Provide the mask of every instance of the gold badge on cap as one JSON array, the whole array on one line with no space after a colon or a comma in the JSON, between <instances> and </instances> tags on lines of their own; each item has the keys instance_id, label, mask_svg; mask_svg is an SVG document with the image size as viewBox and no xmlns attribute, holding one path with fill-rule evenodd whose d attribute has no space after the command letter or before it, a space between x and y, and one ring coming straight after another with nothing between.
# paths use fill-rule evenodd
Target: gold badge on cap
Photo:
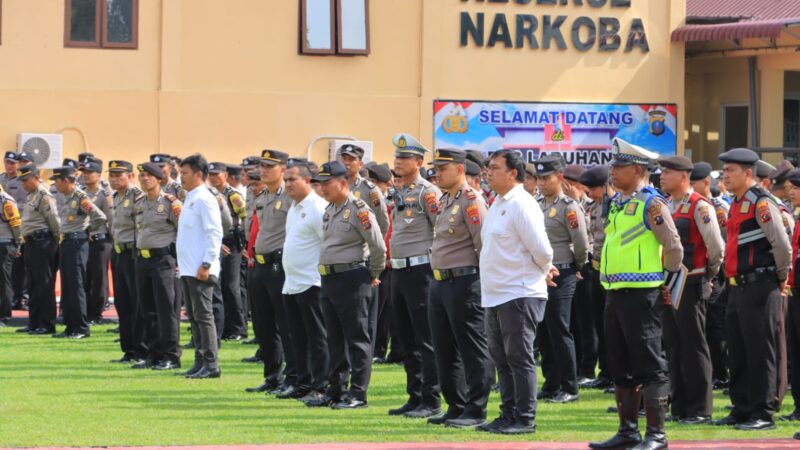
<instances>
[{"instance_id":1,"label":"gold badge on cap","mask_svg":"<svg viewBox=\"0 0 800 450\"><path fill-rule=\"evenodd\" d=\"M398 140L398 147L405 147L407 146L407 142L405 138L406 137L400 137Z\"/></svg>"},{"instance_id":2,"label":"gold badge on cap","mask_svg":"<svg viewBox=\"0 0 800 450\"><path fill-rule=\"evenodd\" d=\"M456 232L455 231L452 227L450 228L448 228L448 234L452 235Z\"/></svg>"}]
</instances>

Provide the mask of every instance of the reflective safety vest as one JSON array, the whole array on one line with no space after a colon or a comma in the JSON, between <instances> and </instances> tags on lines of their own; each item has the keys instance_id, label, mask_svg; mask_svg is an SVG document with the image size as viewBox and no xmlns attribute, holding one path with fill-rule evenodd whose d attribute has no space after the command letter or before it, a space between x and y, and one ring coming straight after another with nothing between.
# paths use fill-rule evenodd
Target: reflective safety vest
<instances>
[{"instance_id":1,"label":"reflective safety vest","mask_svg":"<svg viewBox=\"0 0 800 450\"><path fill-rule=\"evenodd\" d=\"M728 236L725 253L725 273L727 277L733 277L752 272L759 268L775 267L776 263L774 259L771 246L764 232L760 227L756 218L758 203L764 201L769 202L773 201L767 191L757 186L752 186L741 199L735 199L730 208L727 229Z\"/></svg>"},{"instance_id":2,"label":"reflective safety vest","mask_svg":"<svg viewBox=\"0 0 800 450\"><path fill-rule=\"evenodd\" d=\"M708 254L706 245L695 221L695 213L699 201L706 201L705 198L696 192L692 192L686 200L682 202L678 208L673 212L673 218L684 249L683 264L688 268L690 278L699 279L701 275L705 275L708 262Z\"/></svg>"},{"instance_id":3,"label":"reflective safety vest","mask_svg":"<svg viewBox=\"0 0 800 450\"><path fill-rule=\"evenodd\" d=\"M605 289L610 290L629 288L654 288L664 284L664 272L662 260L662 247L649 227L645 219L650 202L659 195L653 188L647 187L625 202L619 202L617 198L612 201L605 229L606 237L602 251L600 280Z\"/></svg>"}]
</instances>

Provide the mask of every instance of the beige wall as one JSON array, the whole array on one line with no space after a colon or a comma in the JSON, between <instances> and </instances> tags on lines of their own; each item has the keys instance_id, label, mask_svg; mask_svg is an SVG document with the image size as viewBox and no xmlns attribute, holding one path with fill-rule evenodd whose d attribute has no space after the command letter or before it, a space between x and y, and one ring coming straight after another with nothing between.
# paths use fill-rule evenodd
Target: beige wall
<instances>
[{"instance_id":1,"label":"beige wall","mask_svg":"<svg viewBox=\"0 0 800 450\"><path fill-rule=\"evenodd\" d=\"M78 127L87 138L89 149L107 160L121 156L138 162L154 151L183 154L200 150L213 159L236 161L265 147L280 148L300 156L314 135L343 134L373 141L379 159L391 157L391 136L402 131L414 134L430 146L432 138L432 101L437 98L620 102L677 102L683 115L683 45L669 43L669 33L683 21L686 0L666 1L635 0L629 10L477 3L458 0L371 0L371 54L367 57L319 57L297 55L298 2L294 0L140 0L139 50L64 49L64 0L3 0L0 83L0 146L12 148L18 132L57 132L67 127ZM511 21L516 13L598 17L606 14L620 17L625 33L631 17L642 17L648 33L650 53L620 51L604 55L597 51L466 48L459 47L459 12L465 11L505 12ZM85 148L78 132L64 131L66 155L73 156ZM326 147L321 143L314 148L314 159L325 160Z\"/></svg>"}]
</instances>

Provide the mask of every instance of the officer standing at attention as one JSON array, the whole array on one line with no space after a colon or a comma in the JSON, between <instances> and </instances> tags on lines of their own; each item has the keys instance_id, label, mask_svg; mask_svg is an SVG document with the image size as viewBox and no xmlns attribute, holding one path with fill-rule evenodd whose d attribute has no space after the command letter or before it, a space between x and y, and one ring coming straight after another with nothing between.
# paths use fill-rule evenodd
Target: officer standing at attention
<instances>
[{"instance_id":1,"label":"officer standing at attention","mask_svg":"<svg viewBox=\"0 0 800 450\"><path fill-rule=\"evenodd\" d=\"M119 319L120 346L123 353L121 358L111 362L126 363L140 363L147 357L147 349L145 342L145 323L140 301L137 295L135 275L136 258L135 253L136 244L135 204L144 198L144 192L133 183L133 165L126 161L109 161L109 173L110 185L114 191L113 200L112 218L109 220L113 242L113 250L111 262L114 291L114 303Z\"/></svg>"},{"instance_id":2,"label":"officer standing at attention","mask_svg":"<svg viewBox=\"0 0 800 450\"><path fill-rule=\"evenodd\" d=\"M137 263L136 274L137 291L144 315L145 334L148 353L146 361L131 366L135 369L151 368L155 370L172 370L180 368L179 327L179 308L176 295L176 264L174 244L176 240L178 222L182 206L181 202L173 195L163 192L161 186L164 176L162 169L157 164L148 162L138 166L140 184L145 194L135 205Z\"/></svg>"},{"instance_id":3,"label":"officer standing at attention","mask_svg":"<svg viewBox=\"0 0 800 450\"><path fill-rule=\"evenodd\" d=\"M25 165L19 169L19 178L28 195L22 214L21 230L25 243L25 271L38 275L35 283L31 283L29 303L29 326L15 330L19 332L26 332L37 335L51 334L55 332L56 307L55 292L55 272L57 265L58 236L60 238L60 222L55 200L46 187L41 183L38 170L35 165Z\"/></svg>"},{"instance_id":4,"label":"officer standing at attention","mask_svg":"<svg viewBox=\"0 0 800 450\"><path fill-rule=\"evenodd\" d=\"M5 154L4 163L5 172L0 175L0 184L10 196L14 199L21 215L27 199L27 192L23 187L21 181L18 176L18 170L20 165L19 154L10 150ZM14 256L12 264L12 278L13 294L12 309L22 309L23 299L28 298L28 291L30 283L29 277L25 270L24 257L24 243L20 248L20 254Z\"/></svg>"},{"instance_id":5,"label":"officer standing at attention","mask_svg":"<svg viewBox=\"0 0 800 450\"><path fill-rule=\"evenodd\" d=\"M734 196L727 225L728 232L725 255L725 272L728 279L728 305L726 315L727 338L731 376L730 393L733 408L728 416L716 422L720 425L732 425L741 430L758 430L774 428L773 416L779 407L778 381L779 361L786 356L779 354L777 331L783 311L782 297L786 295L788 274L791 264L791 244L782 221L780 209L767 191L757 186L753 178L754 167L760 158L752 150L740 148L723 153L718 157L723 163L723 183Z\"/></svg>"},{"instance_id":6,"label":"officer standing at attention","mask_svg":"<svg viewBox=\"0 0 800 450\"><path fill-rule=\"evenodd\" d=\"M478 260L481 248L480 230L487 211L486 203L480 193L467 184L465 174L466 153L461 150L441 149L436 151L434 161L440 188L445 190L439 201L441 210L436 220L431 257L434 279L432 283L428 310L432 339L442 393L449 407L445 414L427 419L428 423L463 428L482 425L486 422L487 404L494 373L489 353L485 327L485 311L481 306L479 266Z\"/></svg>"},{"instance_id":7,"label":"officer standing at attention","mask_svg":"<svg viewBox=\"0 0 800 450\"><path fill-rule=\"evenodd\" d=\"M556 286L548 286L548 299L545 310L545 315L540 330L542 358L542 366L545 382L538 397L552 403L568 403L578 400L577 369L575 343L570 329L572 304L577 282L578 273L587 262L589 246L585 215L580 204L565 194L562 189L564 182L564 166L560 157L554 156L546 156L535 162L538 189L541 194L539 204L545 216L544 221L548 239L553 250L553 265L558 269L559 275L552 279Z\"/></svg>"},{"instance_id":8,"label":"officer standing at attention","mask_svg":"<svg viewBox=\"0 0 800 450\"><path fill-rule=\"evenodd\" d=\"M679 309L666 304L663 317L663 330L670 375L672 416L673 420L692 425L711 422L712 409L712 379L710 354L706 337L706 315L707 303L712 291L712 280L716 278L722 262L724 245L712 206L707 199L691 189L689 177L694 168L690 159L683 155L658 159L662 168L661 183L662 189L670 195L669 206L684 249L683 262L689 272Z\"/></svg>"},{"instance_id":9,"label":"officer standing at attention","mask_svg":"<svg viewBox=\"0 0 800 450\"><path fill-rule=\"evenodd\" d=\"M180 182L172 178L172 157L167 154L151 154L149 158L151 163L155 164L162 170L162 177L160 182L162 190L164 193L172 195L182 202L185 198L186 193Z\"/></svg>"},{"instance_id":10,"label":"officer standing at attention","mask_svg":"<svg viewBox=\"0 0 800 450\"><path fill-rule=\"evenodd\" d=\"M664 449L668 447L664 424L669 393L669 376L662 348L661 315L662 308L661 293L668 301L670 293L664 287L679 269L684 254L679 236L665 199L645 183L648 177L647 165L654 163L658 154L615 138L613 142L612 182L618 193L613 197L605 229L606 235L601 258L601 281L607 292L607 300L604 316L610 371L616 386L615 391L620 424L618 433L607 441L588 444L592 448L609 448L626 447L638 450L653 450ZM643 396L648 431L643 442L638 429L638 411Z\"/></svg>"},{"instance_id":11,"label":"officer standing at attention","mask_svg":"<svg viewBox=\"0 0 800 450\"><path fill-rule=\"evenodd\" d=\"M345 168L338 160L324 164L316 178L321 184L324 197L329 203L323 216L323 238L319 264L321 280L323 310L328 334L331 374L329 387L322 398L307 401L305 405L313 407L330 405L333 409L355 409L367 407L367 394L371 373L372 351L368 326L368 309L373 289L380 283L379 276L384 269L386 248L374 214L365 201L355 198L350 191Z\"/></svg>"},{"instance_id":12,"label":"officer standing at attention","mask_svg":"<svg viewBox=\"0 0 800 450\"><path fill-rule=\"evenodd\" d=\"M108 270L112 249L112 240L110 232L113 226L113 195L110 191L106 191L100 184L102 168L101 164L94 161L89 161L83 165L81 170L85 187L85 192L97 209L102 210L108 221L92 233L89 244L89 252L86 275L87 309L87 316L90 324L101 324L103 311L108 302Z\"/></svg>"},{"instance_id":13,"label":"officer standing at attention","mask_svg":"<svg viewBox=\"0 0 800 450\"><path fill-rule=\"evenodd\" d=\"M439 395L440 391L428 317L428 299L432 276L429 253L433 240L433 230L439 210L438 200L442 192L420 176L420 168L424 162L425 148L411 136L401 133L393 138L395 149L395 172L402 180L402 185L396 185L390 252L392 258L389 262L393 270L391 279L392 285L391 291L394 314L401 340L406 351L405 368L407 379L406 389L409 396L408 401L403 406L389 411L389 415L404 415L408 417L425 418L437 415L441 412Z\"/></svg>"},{"instance_id":14,"label":"officer standing at attention","mask_svg":"<svg viewBox=\"0 0 800 450\"><path fill-rule=\"evenodd\" d=\"M65 196L65 203L60 211L61 227L61 241L59 255L59 268L61 275L61 305L66 328L64 332L52 336L60 338L82 339L90 335L87 317L86 286L86 273L89 250L88 238L106 224L106 215L94 205L86 193L76 186L76 172L74 168L66 166L54 169L54 174L50 179L54 181L59 192Z\"/></svg>"},{"instance_id":15,"label":"officer standing at attention","mask_svg":"<svg viewBox=\"0 0 800 450\"><path fill-rule=\"evenodd\" d=\"M21 218L16 201L0 186L0 327L4 327L11 318L13 294L11 279L12 273L12 261L18 255L21 238L20 230Z\"/></svg>"}]
</instances>

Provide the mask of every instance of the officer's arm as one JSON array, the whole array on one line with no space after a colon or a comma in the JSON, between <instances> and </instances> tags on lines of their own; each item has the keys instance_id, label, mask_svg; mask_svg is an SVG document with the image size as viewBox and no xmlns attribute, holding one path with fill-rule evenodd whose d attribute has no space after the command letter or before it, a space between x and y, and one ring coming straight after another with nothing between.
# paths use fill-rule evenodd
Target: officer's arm
<instances>
[{"instance_id":1,"label":"officer's arm","mask_svg":"<svg viewBox=\"0 0 800 450\"><path fill-rule=\"evenodd\" d=\"M709 279L715 277L718 273L724 258L724 243L721 236L717 219L716 214L711 205L704 201L699 201L695 210L694 219L703 240L707 249L708 260L707 275Z\"/></svg>"},{"instance_id":2,"label":"officer's arm","mask_svg":"<svg viewBox=\"0 0 800 450\"><path fill-rule=\"evenodd\" d=\"M481 229L487 213L487 209L486 204L482 196L478 195L473 199L469 199L462 212L463 218L466 222L470 235L472 239L474 248L478 255L480 254L482 248Z\"/></svg>"},{"instance_id":3,"label":"officer's arm","mask_svg":"<svg viewBox=\"0 0 800 450\"><path fill-rule=\"evenodd\" d=\"M376 280L384 270L386 261L386 249L384 240L375 216L369 208L365 208L357 213L357 218L359 221L357 228L360 234L367 244L369 249L369 258L371 277Z\"/></svg>"},{"instance_id":4,"label":"officer's arm","mask_svg":"<svg viewBox=\"0 0 800 450\"><path fill-rule=\"evenodd\" d=\"M381 235L386 235L389 228L389 220L387 206L385 202L385 198L377 187L373 187L370 191L369 205L375 216Z\"/></svg>"},{"instance_id":5,"label":"officer's arm","mask_svg":"<svg viewBox=\"0 0 800 450\"><path fill-rule=\"evenodd\" d=\"M113 228L113 199L112 194L108 194L103 198L103 204L102 209L106 217L108 231L110 235Z\"/></svg>"},{"instance_id":6,"label":"officer's arm","mask_svg":"<svg viewBox=\"0 0 800 450\"><path fill-rule=\"evenodd\" d=\"M60 220L56 210L57 208L55 198L52 196L46 195L42 195L40 212L42 213L47 221L51 233L58 239L60 232Z\"/></svg>"},{"instance_id":7,"label":"officer's arm","mask_svg":"<svg viewBox=\"0 0 800 450\"><path fill-rule=\"evenodd\" d=\"M436 222L439 211L439 200L442 196L441 191L435 186L431 185L423 190L422 196L424 211L427 219L431 227L435 227Z\"/></svg>"},{"instance_id":8,"label":"officer's arm","mask_svg":"<svg viewBox=\"0 0 800 450\"><path fill-rule=\"evenodd\" d=\"M21 232L21 217L16 203L12 201L6 201L3 207L3 211L4 217L10 228L15 242L21 242L20 236Z\"/></svg>"},{"instance_id":9,"label":"officer's arm","mask_svg":"<svg viewBox=\"0 0 800 450\"><path fill-rule=\"evenodd\" d=\"M218 204L218 209L220 213L222 230L223 235L227 235L233 227L233 219L229 208L227 202L222 195L216 195L215 198Z\"/></svg>"},{"instance_id":10,"label":"officer's arm","mask_svg":"<svg viewBox=\"0 0 800 450\"><path fill-rule=\"evenodd\" d=\"M567 207L567 221L568 229L573 247L575 262L578 270L581 270L588 260L589 244L588 231L587 231L585 214L581 206L577 201L573 201Z\"/></svg>"},{"instance_id":11,"label":"officer's arm","mask_svg":"<svg viewBox=\"0 0 800 450\"><path fill-rule=\"evenodd\" d=\"M94 232L103 226L106 222L106 217L105 213L95 206L88 197L83 197L81 200L81 204L80 206L86 214L88 214L90 219L89 230L90 232Z\"/></svg>"},{"instance_id":12,"label":"officer's arm","mask_svg":"<svg viewBox=\"0 0 800 450\"><path fill-rule=\"evenodd\" d=\"M646 223L650 230L652 230L657 240L663 247L664 268L668 271L675 272L679 270L683 257L683 248L671 214L667 205L661 198L653 198L648 207L645 216Z\"/></svg>"},{"instance_id":13,"label":"officer's arm","mask_svg":"<svg viewBox=\"0 0 800 450\"><path fill-rule=\"evenodd\" d=\"M787 233L791 241L791 236L793 235L795 226L796 226L796 222L791 212L785 211L782 210L782 217L784 220L784 225L786 229Z\"/></svg>"},{"instance_id":14,"label":"officer's arm","mask_svg":"<svg viewBox=\"0 0 800 450\"><path fill-rule=\"evenodd\" d=\"M786 233L786 229L781 218L781 212L774 202L762 197L757 203L756 219L760 227L763 231L772 248L774 258L777 270L777 274L779 281L785 281L788 277L788 273L791 266L791 243Z\"/></svg>"},{"instance_id":15,"label":"officer's arm","mask_svg":"<svg viewBox=\"0 0 800 450\"><path fill-rule=\"evenodd\" d=\"M170 218L173 223L176 230L177 230L179 222L179 218L182 210L182 202L177 199L171 202L170 211Z\"/></svg>"},{"instance_id":16,"label":"officer's arm","mask_svg":"<svg viewBox=\"0 0 800 450\"><path fill-rule=\"evenodd\" d=\"M247 212L246 201L238 192L231 193L231 203L233 207L233 213L238 216L240 220L244 220L247 216Z\"/></svg>"}]
</instances>

